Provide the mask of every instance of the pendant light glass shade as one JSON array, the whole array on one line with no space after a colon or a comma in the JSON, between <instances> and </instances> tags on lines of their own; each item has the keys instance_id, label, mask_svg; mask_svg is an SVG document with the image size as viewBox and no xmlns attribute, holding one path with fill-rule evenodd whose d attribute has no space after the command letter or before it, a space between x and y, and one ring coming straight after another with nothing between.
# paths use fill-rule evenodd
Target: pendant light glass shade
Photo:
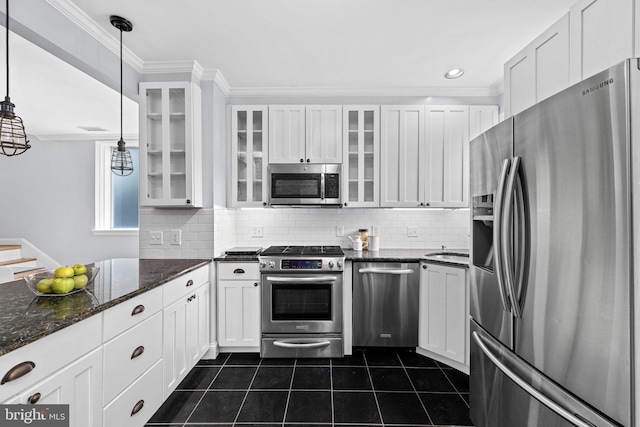
<instances>
[{"instance_id":1,"label":"pendant light glass shade","mask_svg":"<svg viewBox=\"0 0 640 427\"><path fill-rule=\"evenodd\" d=\"M120 30L120 131L121 135L117 148L113 148L111 160L111 169L114 174L121 176L126 176L132 174L134 169L131 153L126 149L123 137L123 85L122 83L123 79L122 40L122 32L124 31L128 32L132 30L132 24L124 18L114 15L110 17L110 21L113 26Z\"/></svg>"},{"instance_id":2,"label":"pendant light glass shade","mask_svg":"<svg viewBox=\"0 0 640 427\"><path fill-rule=\"evenodd\" d=\"M118 143L118 147L114 147L112 150L111 165L111 169L114 174L121 176L126 176L132 174L134 169L131 155L128 149L125 148L125 143L121 138Z\"/></svg>"},{"instance_id":3,"label":"pendant light glass shade","mask_svg":"<svg viewBox=\"0 0 640 427\"><path fill-rule=\"evenodd\" d=\"M27 139L23 122L21 118L15 115L14 110L15 105L11 101L9 95L9 0L6 0L6 95L4 101L0 101L0 154L8 156L13 156L21 154L30 148L29 142Z\"/></svg>"}]
</instances>

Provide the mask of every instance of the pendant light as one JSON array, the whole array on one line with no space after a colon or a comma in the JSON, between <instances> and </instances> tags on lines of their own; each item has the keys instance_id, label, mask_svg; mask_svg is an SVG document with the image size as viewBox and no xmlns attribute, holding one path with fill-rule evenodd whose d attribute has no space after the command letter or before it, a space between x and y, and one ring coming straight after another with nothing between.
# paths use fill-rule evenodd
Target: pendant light
<instances>
[{"instance_id":1,"label":"pendant light","mask_svg":"<svg viewBox=\"0 0 640 427\"><path fill-rule=\"evenodd\" d=\"M0 101L0 153L7 156L13 156L21 154L30 148L29 142L26 137L24 126L21 118L15 115L14 110L15 105L11 101L9 95L9 0L6 0L6 95L4 101Z\"/></svg>"},{"instance_id":2,"label":"pendant light","mask_svg":"<svg viewBox=\"0 0 640 427\"><path fill-rule=\"evenodd\" d=\"M126 176L132 174L134 169L131 154L128 149L126 149L123 137L123 74L122 45L122 31L130 32L133 28L131 22L119 16L112 15L110 18L110 23L120 31L120 139L117 144L117 149L115 146L112 150L111 165L111 169L114 174L121 176Z\"/></svg>"}]
</instances>

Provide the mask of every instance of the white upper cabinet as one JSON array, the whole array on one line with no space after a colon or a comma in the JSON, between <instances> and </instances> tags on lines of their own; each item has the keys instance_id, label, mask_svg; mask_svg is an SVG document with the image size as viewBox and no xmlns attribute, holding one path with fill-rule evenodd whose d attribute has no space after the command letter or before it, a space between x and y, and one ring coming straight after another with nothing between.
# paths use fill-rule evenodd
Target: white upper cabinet
<instances>
[{"instance_id":1,"label":"white upper cabinet","mask_svg":"<svg viewBox=\"0 0 640 427\"><path fill-rule=\"evenodd\" d=\"M505 94L504 99L505 117L514 115L569 86L570 69L569 64L569 14L566 14L542 34L505 64L504 69L504 78Z\"/></svg>"},{"instance_id":2,"label":"white upper cabinet","mask_svg":"<svg viewBox=\"0 0 640 427\"><path fill-rule=\"evenodd\" d=\"M342 179L343 189L343 199L345 207L380 207L379 194L380 175L379 171L380 159L380 135L379 124L380 106L343 106L343 135L344 147Z\"/></svg>"},{"instance_id":3,"label":"white upper cabinet","mask_svg":"<svg viewBox=\"0 0 640 427\"><path fill-rule=\"evenodd\" d=\"M202 194L201 91L197 85L187 82L168 82L166 83L140 83L140 205L148 206L202 207Z\"/></svg>"},{"instance_id":4,"label":"white upper cabinet","mask_svg":"<svg viewBox=\"0 0 640 427\"><path fill-rule=\"evenodd\" d=\"M634 0L578 0L570 10L570 42L571 84L578 82L610 67L630 57L634 57ZM639 22L635 21L635 26L638 27Z\"/></svg>"},{"instance_id":5,"label":"white upper cabinet","mask_svg":"<svg viewBox=\"0 0 640 427\"><path fill-rule=\"evenodd\" d=\"M311 105L306 107L306 127L305 160L309 163L342 163L343 158L342 131L342 106L336 105L323 106Z\"/></svg>"},{"instance_id":6,"label":"white upper cabinet","mask_svg":"<svg viewBox=\"0 0 640 427\"><path fill-rule=\"evenodd\" d=\"M425 161L425 133L424 106L420 105L412 106L400 106L382 105L381 110L381 153L380 158L381 196L381 207L417 207L424 203Z\"/></svg>"},{"instance_id":7,"label":"white upper cabinet","mask_svg":"<svg viewBox=\"0 0 640 427\"><path fill-rule=\"evenodd\" d=\"M473 105L469 107L469 139L470 141L494 126L499 123L499 107L496 105Z\"/></svg>"},{"instance_id":8,"label":"white upper cabinet","mask_svg":"<svg viewBox=\"0 0 640 427\"><path fill-rule=\"evenodd\" d=\"M267 188L267 167L268 161L267 148L268 122L267 115L269 109L265 106L232 106L232 113L232 203L232 207L264 206L268 195Z\"/></svg>"},{"instance_id":9,"label":"white upper cabinet","mask_svg":"<svg viewBox=\"0 0 640 427\"><path fill-rule=\"evenodd\" d=\"M277 164L280 163L299 163L305 160L305 106L301 105L277 105L268 107L269 115L269 162Z\"/></svg>"},{"instance_id":10,"label":"white upper cabinet","mask_svg":"<svg viewBox=\"0 0 640 427\"><path fill-rule=\"evenodd\" d=\"M427 106L426 110L427 170L425 186L426 192L424 200L426 205L430 207L468 207L469 143L469 107L465 105L456 105L454 106Z\"/></svg>"},{"instance_id":11,"label":"white upper cabinet","mask_svg":"<svg viewBox=\"0 0 640 427\"><path fill-rule=\"evenodd\" d=\"M342 106L335 106L271 105L269 109L269 162L274 164L289 163L342 163Z\"/></svg>"}]
</instances>

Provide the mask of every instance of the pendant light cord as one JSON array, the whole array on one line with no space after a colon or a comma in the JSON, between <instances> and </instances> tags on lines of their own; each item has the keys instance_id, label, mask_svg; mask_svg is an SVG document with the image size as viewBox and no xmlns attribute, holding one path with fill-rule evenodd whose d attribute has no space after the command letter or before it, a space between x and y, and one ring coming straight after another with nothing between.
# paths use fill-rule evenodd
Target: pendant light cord
<instances>
[{"instance_id":1,"label":"pendant light cord","mask_svg":"<svg viewBox=\"0 0 640 427\"><path fill-rule=\"evenodd\" d=\"M120 96L120 119L121 136L120 141L123 142L123 68L122 47L123 43L122 42L122 35L123 31L120 27Z\"/></svg>"},{"instance_id":2,"label":"pendant light cord","mask_svg":"<svg viewBox=\"0 0 640 427\"><path fill-rule=\"evenodd\" d=\"M9 0L6 0L6 56L6 97L9 98Z\"/></svg>"}]
</instances>

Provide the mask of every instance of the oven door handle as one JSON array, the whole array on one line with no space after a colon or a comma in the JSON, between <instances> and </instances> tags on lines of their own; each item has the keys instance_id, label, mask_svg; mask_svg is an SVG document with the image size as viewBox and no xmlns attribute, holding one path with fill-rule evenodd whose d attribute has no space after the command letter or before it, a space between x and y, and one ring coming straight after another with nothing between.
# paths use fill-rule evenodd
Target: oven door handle
<instances>
[{"instance_id":1,"label":"oven door handle","mask_svg":"<svg viewBox=\"0 0 640 427\"><path fill-rule=\"evenodd\" d=\"M338 280L338 276L323 275L321 276L297 277L286 276L288 277L281 277L267 276L266 279L268 282L289 283L319 283L334 282Z\"/></svg>"},{"instance_id":2,"label":"oven door handle","mask_svg":"<svg viewBox=\"0 0 640 427\"><path fill-rule=\"evenodd\" d=\"M392 274L401 275L410 274L414 272L414 270L410 269L395 269L373 268L362 268L357 271L360 273L386 274Z\"/></svg>"},{"instance_id":3,"label":"oven door handle","mask_svg":"<svg viewBox=\"0 0 640 427\"><path fill-rule=\"evenodd\" d=\"M293 342L277 341L273 341L273 345L278 347L294 349L312 349L324 347L331 345L329 341L311 342L299 343Z\"/></svg>"}]
</instances>

